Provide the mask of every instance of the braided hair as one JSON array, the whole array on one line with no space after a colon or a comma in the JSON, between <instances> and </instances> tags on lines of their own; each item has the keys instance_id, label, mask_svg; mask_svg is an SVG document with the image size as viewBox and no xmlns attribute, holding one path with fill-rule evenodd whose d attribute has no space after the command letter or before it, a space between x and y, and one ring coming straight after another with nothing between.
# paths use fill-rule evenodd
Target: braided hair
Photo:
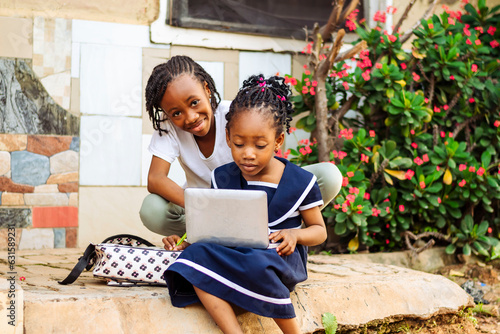
<instances>
[{"instance_id":1,"label":"braided hair","mask_svg":"<svg viewBox=\"0 0 500 334\"><path fill-rule=\"evenodd\" d=\"M232 121L236 115L246 110L251 109L262 114L266 113L273 116L275 132L277 137L281 134L286 126L286 132L289 133L290 123L292 119L291 115L293 112L292 103L288 100L291 95L291 91L288 85L284 83L284 77L272 76L266 79L262 74L254 75L244 81L242 87L233 101L230 106L229 111L225 116L227 121L226 128L229 131Z\"/></svg>"},{"instance_id":2,"label":"braided hair","mask_svg":"<svg viewBox=\"0 0 500 334\"><path fill-rule=\"evenodd\" d=\"M145 92L146 107L149 117L153 124L153 128L159 131L160 134L169 132L159 126L161 123L167 120L167 116L164 114L160 104L168 86L173 80L184 74L190 75L204 85L206 81L211 94L210 103L214 113L220 103L220 96L216 89L213 78L206 72L204 68L187 56L174 56L165 63L156 66L148 80Z\"/></svg>"}]
</instances>

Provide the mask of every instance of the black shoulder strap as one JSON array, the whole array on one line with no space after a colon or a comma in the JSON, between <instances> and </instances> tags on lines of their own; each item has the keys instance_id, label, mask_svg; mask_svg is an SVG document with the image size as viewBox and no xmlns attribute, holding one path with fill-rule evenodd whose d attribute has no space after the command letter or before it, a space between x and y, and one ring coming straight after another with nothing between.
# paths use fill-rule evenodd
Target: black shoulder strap
<instances>
[{"instance_id":1,"label":"black shoulder strap","mask_svg":"<svg viewBox=\"0 0 500 334\"><path fill-rule=\"evenodd\" d=\"M95 245L91 244L90 244L85 251L83 255L83 256L80 257L78 262L67 277L62 281L60 281L57 283L64 285L70 284L74 282L87 267L87 271L88 270L87 266L88 266L90 261L95 255Z\"/></svg>"},{"instance_id":2,"label":"black shoulder strap","mask_svg":"<svg viewBox=\"0 0 500 334\"><path fill-rule=\"evenodd\" d=\"M76 279L80 276L84 269L90 270L93 265L92 261L95 256L95 245L90 244L85 251L82 257L80 257L78 262L67 277L63 280L58 282L60 284L65 285L73 283ZM122 239L124 241L119 243L127 245L126 244L133 240L138 241L141 245L145 245L151 247L156 246L148 241L142 238L133 235L127 234L119 234L107 238L101 243L108 243L115 240Z\"/></svg>"}]
</instances>

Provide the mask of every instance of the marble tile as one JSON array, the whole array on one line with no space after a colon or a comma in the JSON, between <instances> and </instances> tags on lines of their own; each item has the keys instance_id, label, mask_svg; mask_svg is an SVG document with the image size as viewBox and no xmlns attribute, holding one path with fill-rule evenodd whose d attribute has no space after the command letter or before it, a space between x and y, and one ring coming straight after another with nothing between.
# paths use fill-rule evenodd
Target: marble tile
<instances>
[{"instance_id":1,"label":"marble tile","mask_svg":"<svg viewBox=\"0 0 500 334\"><path fill-rule=\"evenodd\" d=\"M22 151L26 149L27 147L28 138L26 135L10 134L0 134L0 150L2 151L6 151L10 152L15 151Z\"/></svg>"},{"instance_id":2,"label":"marble tile","mask_svg":"<svg viewBox=\"0 0 500 334\"><path fill-rule=\"evenodd\" d=\"M49 157L53 155L70 149L71 142L73 137L67 136L49 136L29 135L27 142L27 151L47 156Z\"/></svg>"},{"instance_id":3,"label":"marble tile","mask_svg":"<svg viewBox=\"0 0 500 334\"><path fill-rule=\"evenodd\" d=\"M11 156L9 152L4 151L0 151L0 176L2 176L6 174L10 171L11 167Z\"/></svg>"},{"instance_id":4,"label":"marble tile","mask_svg":"<svg viewBox=\"0 0 500 334\"><path fill-rule=\"evenodd\" d=\"M17 228L24 228L28 227L32 225L32 213L31 209L23 208L0 208L0 228L5 228L13 226Z\"/></svg>"},{"instance_id":5,"label":"marble tile","mask_svg":"<svg viewBox=\"0 0 500 334\"><path fill-rule=\"evenodd\" d=\"M40 81L27 62L21 59L0 58L0 74L3 78L0 87L0 112L3 116L3 122L0 123L0 133L21 134L45 134L68 135L77 135L79 131L79 119L65 110L60 106L50 97Z\"/></svg>"},{"instance_id":6,"label":"marble tile","mask_svg":"<svg viewBox=\"0 0 500 334\"><path fill-rule=\"evenodd\" d=\"M267 77L273 75L279 72L280 75L290 74L292 70L291 61L291 55L287 54L279 54L268 52L239 52L239 87L241 87L243 81L247 79L251 75L263 73L262 74Z\"/></svg>"},{"instance_id":7,"label":"marble tile","mask_svg":"<svg viewBox=\"0 0 500 334\"><path fill-rule=\"evenodd\" d=\"M2 32L0 35L0 57L23 58L32 58L33 52L33 47L32 43L33 37L33 21L28 18L0 17L0 31Z\"/></svg>"},{"instance_id":8,"label":"marble tile","mask_svg":"<svg viewBox=\"0 0 500 334\"><path fill-rule=\"evenodd\" d=\"M200 64L213 79L218 92L219 92L222 101L224 98L224 63L222 62L208 61L197 61L198 64Z\"/></svg>"},{"instance_id":9,"label":"marble tile","mask_svg":"<svg viewBox=\"0 0 500 334\"><path fill-rule=\"evenodd\" d=\"M64 228L55 228L53 229L54 233L54 248L66 248L66 229Z\"/></svg>"},{"instance_id":10,"label":"marble tile","mask_svg":"<svg viewBox=\"0 0 500 334\"><path fill-rule=\"evenodd\" d=\"M3 206L24 206L24 198L22 193L3 192L1 195L1 202Z\"/></svg>"},{"instance_id":11,"label":"marble tile","mask_svg":"<svg viewBox=\"0 0 500 334\"><path fill-rule=\"evenodd\" d=\"M80 195L78 239L78 247L87 247L90 242L99 242L112 235L126 233L137 235L156 244L161 244L161 236L150 231L143 225L140 219L139 214L143 199L149 194L145 187L80 187Z\"/></svg>"},{"instance_id":12,"label":"marble tile","mask_svg":"<svg viewBox=\"0 0 500 334\"><path fill-rule=\"evenodd\" d=\"M31 206L46 206L50 207L57 206L69 206L69 197L64 193L25 193L24 196L24 201L26 205Z\"/></svg>"},{"instance_id":13,"label":"marble tile","mask_svg":"<svg viewBox=\"0 0 500 334\"><path fill-rule=\"evenodd\" d=\"M79 153L72 150L66 150L68 151L61 152L54 155L49 158L50 162L50 170L52 174L64 173L73 172L77 172L79 163Z\"/></svg>"},{"instance_id":14,"label":"marble tile","mask_svg":"<svg viewBox=\"0 0 500 334\"><path fill-rule=\"evenodd\" d=\"M150 40L149 26L141 25L123 24L106 22L102 22L82 20L73 20L72 25L72 39L73 43L88 43L123 46L146 47L154 47Z\"/></svg>"},{"instance_id":15,"label":"marble tile","mask_svg":"<svg viewBox=\"0 0 500 334\"><path fill-rule=\"evenodd\" d=\"M19 184L24 184L34 186L45 184L50 175L50 169L49 158L43 155L33 153L26 151L16 151L11 153L11 161L12 181Z\"/></svg>"},{"instance_id":16,"label":"marble tile","mask_svg":"<svg viewBox=\"0 0 500 334\"><path fill-rule=\"evenodd\" d=\"M39 249L54 248L54 233L53 229L49 228L37 228L33 229L24 229L20 239L19 246L19 251L24 249L28 250L33 249Z\"/></svg>"},{"instance_id":17,"label":"marble tile","mask_svg":"<svg viewBox=\"0 0 500 334\"><path fill-rule=\"evenodd\" d=\"M71 64L71 78L79 78L80 74L80 45L82 44L73 41L72 45Z\"/></svg>"},{"instance_id":18,"label":"marble tile","mask_svg":"<svg viewBox=\"0 0 500 334\"><path fill-rule=\"evenodd\" d=\"M82 44L81 49L80 98L80 112L85 115L141 116L143 91L142 86L142 50L138 47L129 47L91 44Z\"/></svg>"},{"instance_id":19,"label":"marble tile","mask_svg":"<svg viewBox=\"0 0 500 334\"><path fill-rule=\"evenodd\" d=\"M141 185L141 159L142 155L141 150L142 141L141 130L141 119L137 118L123 117L95 116L82 116L81 122L80 171L80 185Z\"/></svg>"},{"instance_id":20,"label":"marble tile","mask_svg":"<svg viewBox=\"0 0 500 334\"><path fill-rule=\"evenodd\" d=\"M19 243L22 233L23 229L16 228L14 232L13 230L5 228L1 228L0 231L0 250L6 250L9 248L9 243L8 236L12 237L12 233L16 234L14 235L15 239L15 246L14 244L15 249L18 249ZM11 243L10 247L12 247Z\"/></svg>"}]
</instances>

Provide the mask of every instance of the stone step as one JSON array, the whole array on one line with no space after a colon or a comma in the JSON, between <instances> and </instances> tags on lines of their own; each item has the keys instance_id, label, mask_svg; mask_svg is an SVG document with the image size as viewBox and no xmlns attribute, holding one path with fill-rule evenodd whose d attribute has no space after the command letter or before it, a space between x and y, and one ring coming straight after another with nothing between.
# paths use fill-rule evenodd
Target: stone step
<instances>
[{"instance_id":1,"label":"stone step","mask_svg":"<svg viewBox=\"0 0 500 334\"><path fill-rule=\"evenodd\" d=\"M18 251L15 258L16 266L12 271L4 260L0 265L2 277L0 284L0 325L0 333L43 333L161 333L221 333L201 304L177 309L171 305L167 289L163 287L108 287L104 281L93 277L91 272L84 272L76 282L67 286L58 285L57 281L65 278L83 252L79 249L48 249L32 251ZM335 315L340 325L354 328L378 321L390 322L407 318L427 319L436 315L457 313L465 307L474 305L472 299L456 284L444 277L393 265L368 262L366 258L359 257L365 262L355 260L356 256L340 256L314 255L309 258L309 280L298 285L291 296L303 334L310 333L323 329L321 315L327 311ZM238 310L238 318L246 333L281 333L273 320ZM14 313L16 326L8 325L10 300L15 300L16 309ZM10 282L16 282L15 298L9 297ZM7 259L7 252L0 252L1 259Z\"/></svg>"}]
</instances>

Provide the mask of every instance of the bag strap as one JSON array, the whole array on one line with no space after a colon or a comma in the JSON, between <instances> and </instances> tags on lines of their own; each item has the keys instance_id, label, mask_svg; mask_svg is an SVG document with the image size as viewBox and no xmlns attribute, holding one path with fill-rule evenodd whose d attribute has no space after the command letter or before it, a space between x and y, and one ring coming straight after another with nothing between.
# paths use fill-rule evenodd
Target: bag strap
<instances>
[{"instance_id":1,"label":"bag strap","mask_svg":"<svg viewBox=\"0 0 500 334\"><path fill-rule=\"evenodd\" d=\"M65 285L73 283L80 275L83 271L85 269L89 270L89 263L91 260L95 255L95 245L91 244L90 244L85 251L83 255L83 256L80 257L78 262L67 277L62 281L58 281L59 284Z\"/></svg>"},{"instance_id":2,"label":"bag strap","mask_svg":"<svg viewBox=\"0 0 500 334\"><path fill-rule=\"evenodd\" d=\"M63 280L57 282L60 284L65 285L73 283L76 279L80 276L84 269L90 270L94 264L93 261L95 257L95 244L90 244L84 252L83 256L80 257L78 262L67 277ZM111 241L118 239L123 239L127 241L134 240L149 247L156 246L148 241L144 239L134 235L126 234L119 234L107 238L101 243L108 243ZM126 243L123 244L126 245Z\"/></svg>"},{"instance_id":3,"label":"bag strap","mask_svg":"<svg viewBox=\"0 0 500 334\"><path fill-rule=\"evenodd\" d=\"M112 236L111 236L105 239L102 243L108 243L116 239L123 239L128 240L126 239L138 241L141 244L143 244L149 247L153 247L156 246L152 243L140 237L134 235L128 234L120 234ZM125 245L130 244L128 243L122 243Z\"/></svg>"}]
</instances>

